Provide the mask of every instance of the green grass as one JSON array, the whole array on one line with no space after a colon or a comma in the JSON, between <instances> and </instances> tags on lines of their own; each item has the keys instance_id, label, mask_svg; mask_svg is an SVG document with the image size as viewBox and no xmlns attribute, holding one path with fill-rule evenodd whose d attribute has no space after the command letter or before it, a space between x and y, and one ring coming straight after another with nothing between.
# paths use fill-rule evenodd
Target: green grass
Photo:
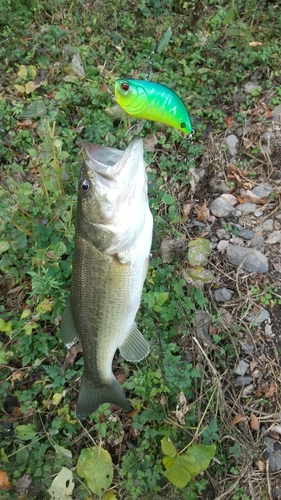
<instances>
[{"instance_id":1,"label":"green grass","mask_svg":"<svg viewBox=\"0 0 281 500\"><path fill-rule=\"evenodd\" d=\"M0 491L0 498L49 499L48 488L63 466L73 472L76 499L96 498L193 500L202 498L223 482L228 489L237 479L237 457L230 450L229 432L237 442L238 456L244 441L234 427L230 432L225 414L229 399L222 392L225 354L234 363L234 340L224 331L216 335L214 345L202 348L192 339L194 314L197 309L211 309L206 287L195 288L182 279L182 271L186 266L186 255L164 265L159 250L164 236L179 237L186 233L177 194L189 186L188 166L198 166L206 148L206 137L210 130L217 136L226 130L225 119L230 114L238 125L245 119L245 112L271 88L275 89L271 104L280 103L280 25L275 3L249 0L245 2L193 1L87 2L65 0L24 2L8 0L0 5L0 65L2 82L0 89L0 206L1 295L0 344L1 377L0 396L1 417L0 426L1 469L7 473L13 489ZM184 100L192 117L196 134L190 148L188 165L183 161L186 138L176 131L154 123L146 124L143 134L155 132L159 140L156 153L145 153L149 171L149 196L155 224L151 261L137 322L152 346L150 357L138 365L129 365L117 356L116 361L125 371L124 385L136 411L129 417L101 408L82 425L75 417L75 404L83 360L79 357L69 364L65 360L66 352L59 333L59 322L70 287L76 199L76 179L82 161L81 144L91 141L114 147L124 147L123 136L131 121L113 120L105 111L114 105L112 97L115 79L134 71L145 77L153 44L159 41L170 26L172 37L166 49L154 56L152 79L173 88ZM179 451L196 444L217 445L216 461L210 464L209 472L192 478L186 487L179 489L165 478L161 440L168 435ZM114 467L112 490L102 496L94 496L76 469L81 450L98 444L110 452ZM233 107L233 94L239 94L257 71L259 88L237 107ZM185 394L188 410L181 421L175 416L180 392ZM232 498L249 499L249 492L242 479L233 489ZM85 73L83 78L74 74L71 60L79 53ZM28 478L28 492L20 490L22 477ZM267 300L275 299L276 290L269 286ZM253 457L260 453L252 443ZM28 81L34 90L29 94ZM257 40L261 45L251 46Z\"/></svg>"}]
</instances>

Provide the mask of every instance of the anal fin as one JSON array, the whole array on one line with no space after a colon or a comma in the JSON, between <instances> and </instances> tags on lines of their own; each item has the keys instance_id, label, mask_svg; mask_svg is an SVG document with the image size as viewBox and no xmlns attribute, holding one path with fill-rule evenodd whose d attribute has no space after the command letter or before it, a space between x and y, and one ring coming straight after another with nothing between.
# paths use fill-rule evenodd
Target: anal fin
<instances>
[{"instance_id":1,"label":"anal fin","mask_svg":"<svg viewBox=\"0 0 281 500\"><path fill-rule=\"evenodd\" d=\"M74 321L72 309L71 301L70 297L69 297L64 311L62 317L60 330L63 341L69 350L74 344L76 344L79 339L79 335Z\"/></svg>"},{"instance_id":2,"label":"anal fin","mask_svg":"<svg viewBox=\"0 0 281 500\"><path fill-rule=\"evenodd\" d=\"M141 333L138 329L135 323L134 323L127 337L123 343L119 347L120 354L128 361L139 361L143 359L148 355L149 351L149 347L146 341Z\"/></svg>"}]
</instances>

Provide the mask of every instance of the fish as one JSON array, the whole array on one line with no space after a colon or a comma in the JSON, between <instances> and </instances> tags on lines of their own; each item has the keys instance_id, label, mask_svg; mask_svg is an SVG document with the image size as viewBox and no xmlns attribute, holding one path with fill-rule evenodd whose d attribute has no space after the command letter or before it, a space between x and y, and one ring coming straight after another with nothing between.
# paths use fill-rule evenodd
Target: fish
<instances>
[{"instance_id":1,"label":"fish","mask_svg":"<svg viewBox=\"0 0 281 500\"><path fill-rule=\"evenodd\" d=\"M191 120L188 112L183 102L175 92L167 86L151 81L132 79L118 79L115 83L114 91L117 102L126 113L135 118L160 122L167 125L175 128L187 134L192 134L193 130Z\"/></svg>"},{"instance_id":2,"label":"fish","mask_svg":"<svg viewBox=\"0 0 281 500\"><path fill-rule=\"evenodd\" d=\"M152 239L153 221L148 202L147 187L147 178L143 156L143 140L139 137L135 137L125 151L89 143L85 149L86 157L79 174L75 238L71 290L61 321L61 336L68 349L80 340L84 359L84 369L80 386L76 408L77 419L87 418L103 403L113 403L128 412L131 406L112 371L112 361L117 349L126 361L136 362L145 358L149 352L149 346L135 324L135 317L140 304L143 285L147 272Z\"/></svg>"}]
</instances>

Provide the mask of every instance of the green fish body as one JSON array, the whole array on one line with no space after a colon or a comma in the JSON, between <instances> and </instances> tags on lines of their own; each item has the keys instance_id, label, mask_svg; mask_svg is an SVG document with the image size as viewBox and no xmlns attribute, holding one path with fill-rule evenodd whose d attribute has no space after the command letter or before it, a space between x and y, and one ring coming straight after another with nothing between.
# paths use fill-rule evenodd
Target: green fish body
<instances>
[{"instance_id":1,"label":"green fish body","mask_svg":"<svg viewBox=\"0 0 281 500\"><path fill-rule=\"evenodd\" d=\"M177 129L189 135L193 130L189 114L183 102L175 92L166 86L150 81L130 79L118 79L115 84L115 94L117 103L121 106L124 111L135 118L155 121L160 122Z\"/></svg>"},{"instance_id":2,"label":"green fish body","mask_svg":"<svg viewBox=\"0 0 281 500\"><path fill-rule=\"evenodd\" d=\"M152 216L149 208L147 194L147 180L143 158L143 141L137 136L130 144L125 152L110 148L89 144L86 149L87 158L81 169L78 190L77 215L71 294L62 317L61 334L68 349L80 339L84 358L84 370L78 397L76 411L78 419L85 418L95 411L99 405L106 402L113 403L130 412L131 407L112 372L112 361L117 348L125 359L131 361L138 361L146 357L149 351L148 345L134 322L140 302L143 284L147 270L152 237Z\"/></svg>"}]
</instances>

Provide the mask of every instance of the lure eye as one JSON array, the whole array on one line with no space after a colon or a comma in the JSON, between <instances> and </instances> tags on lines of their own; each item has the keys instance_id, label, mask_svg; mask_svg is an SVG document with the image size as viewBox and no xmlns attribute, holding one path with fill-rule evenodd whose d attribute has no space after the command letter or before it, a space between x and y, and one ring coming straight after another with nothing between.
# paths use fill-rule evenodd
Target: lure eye
<instances>
[{"instance_id":1,"label":"lure eye","mask_svg":"<svg viewBox=\"0 0 281 500\"><path fill-rule=\"evenodd\" d=\"M126 82L122 82L121 86L122 90L127 91L129 90L129 84Z\"/></svg>"},{"instance_id":2,"label":"lure eye","mask_svg":"<svg viewBox=\"0 0 281 500\"><path fill-rule=\"evenodd\" d=\"M186 123L183 122L180 124L181 128L186 128Z\"/></svg>"},{"instance_id":3,"label":"lure eye","mask_svg":"<svg viewBox=\"0 0 281 500\"><path fill-rule=\"evenodd\" d=\"M84 192L87 192L89 190L90 186L90 185L89 181L85 179L86 180L81 181L80 186L80 190Z\"/></svg>"}]
</instances>

